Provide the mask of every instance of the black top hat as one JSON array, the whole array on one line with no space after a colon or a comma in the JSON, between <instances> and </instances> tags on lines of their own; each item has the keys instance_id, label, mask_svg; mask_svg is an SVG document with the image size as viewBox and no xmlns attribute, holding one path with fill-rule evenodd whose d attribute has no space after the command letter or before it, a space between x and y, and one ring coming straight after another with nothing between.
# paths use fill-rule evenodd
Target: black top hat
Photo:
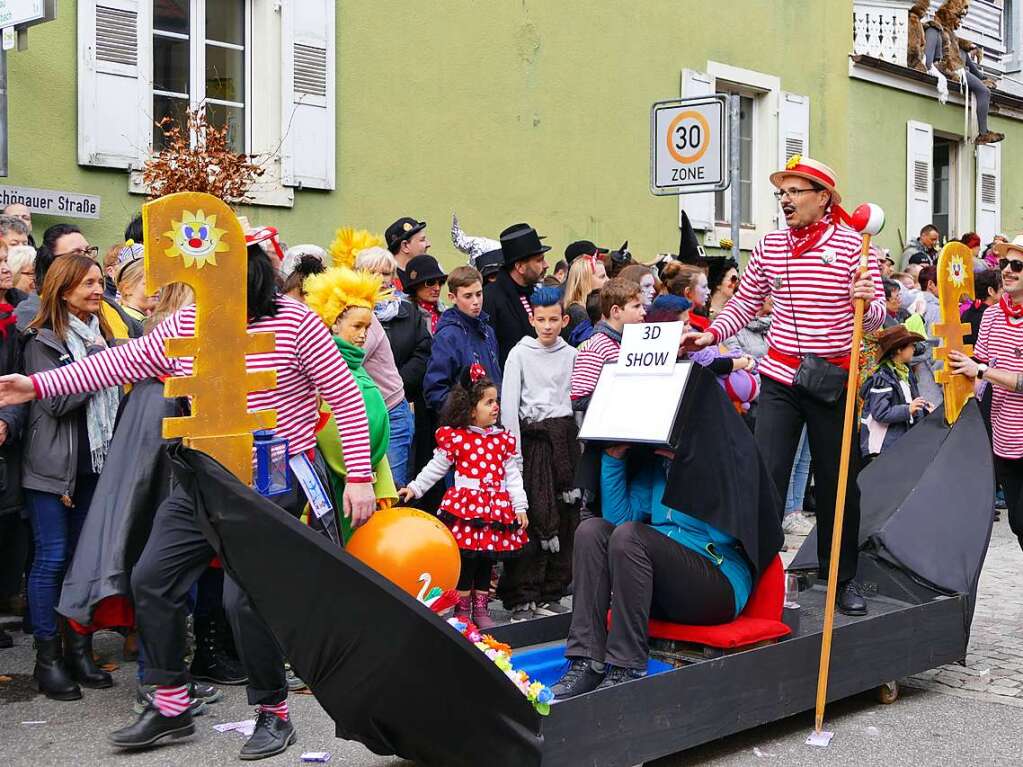
<instances>
[{"instance_id":1,"label":"black top hat","mask_svg":"<svg viewBox=\"0 0 1023 767\"><path fill-rule=\"evenodd\" d=\"M388 248L393 255L400 249L401 243L407 240L426 227L426 222L417 220L409 217L402 217L390 225L385 231L385 238Z\"/></svg>"},{"instance_id":2,"label":"black top hat","mask_svg":"<svg viewBox=\"0 0 1023 767\"><path fill-rule=\"evenodd\" d=\"M475 267L480 271L481 275L485 278L499 270L504 262L503 250L499 249L495 249L479 255L475 261Z\"/></svg>"},{"instance_id":3,"label":"black top hat","mask_svg":"<svg viewBox=\"0 0 1023 767\"><path fill-rule=\"evenodd\" d=\"M591 241L582 240L574 242L568 245L565 250L565 259L570 264L578 257L584 255L600 255L609 253L609 249L598 247Z\"/></svg>"},{"instance_id":4,"label":"black top hat","mask_svg":"<svg viewBox=\"0 0 1023 767\"><path fill-rule=\"evenodd\" d=\"M432 279L446 280L447 276L440 267L436 259L429 255L421 255L413 258L409 261L405 269L405 278L401 284L407 293L416 287Z\"/></svg>"},{"instance_id":5,"label":"black top hat","mask_svg":"<svg viewBox=\"0 0 1023 767\"><path fill-rule=\"evenodd\" d=\"M517 262L549 251L552 247L541 244L541 238L534 228L525 223L520 223L511 226L502 231L500 237L502 251L504 255L504 264L509 266Z\"/></svg>"}]
</instances>

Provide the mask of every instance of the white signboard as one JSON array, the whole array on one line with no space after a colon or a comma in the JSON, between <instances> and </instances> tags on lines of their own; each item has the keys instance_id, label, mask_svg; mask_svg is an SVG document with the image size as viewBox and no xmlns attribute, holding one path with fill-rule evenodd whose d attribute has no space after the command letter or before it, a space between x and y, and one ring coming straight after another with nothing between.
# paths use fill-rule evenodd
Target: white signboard
<instances>
[{"instance_id":1,"label":"white signboard","mask_svg":"<svg viewBox=\"0 0 1023 767\"><path fill-rule=\"evenodd\" d=\"M96 219L100 218L101 196L54 190L50 190L13 186L0 185L0 209L14 203L25 204L32 213L63 218L73 218Z\"/></svg>"},{"instance_id":2,"label":"white signboard","mask_svg":"<svg viewBox=\"0 0 1023 767\"><path fill-rule=\"evenodd\" d=\"M670 375L674 370L684 325L680 321L666 323L642 323L625 325L618 360L619 375Z\"/></svg>"},{"instance_id":3,"label":"white signboard","mask_svg":"<svg viewBox=\"0 0 1023 767\"><path fill-rule=\"evenodd\" d=\"M727 169L728 145L726 95L715 95L654 103L651 110L651 191L656 195L691 193L724 190L729 184Z\"/></svg>"},{"instance_id":4,"label":"white signboard","mask_svg":"<svg viewBox=\"0 0 1023 767\"><path fill-rule=\"evenodd\" d=\"M45 13L45 0L0 0L0 28L17 26L44 18Z\"/></svg>"},{"instance_id":5,"label":"white signboard","mask_svg":"<svg viewBox=\"0 0 1023 767\"><path fill-rule=\"evenodd\" d=\"M671 446L672 434L693 363L684 359L677 363L669 375L624 375L620 364L605 364L589 404L579 435L579 439L609 442L632 442Z\"/></svg>"}]
</instances>

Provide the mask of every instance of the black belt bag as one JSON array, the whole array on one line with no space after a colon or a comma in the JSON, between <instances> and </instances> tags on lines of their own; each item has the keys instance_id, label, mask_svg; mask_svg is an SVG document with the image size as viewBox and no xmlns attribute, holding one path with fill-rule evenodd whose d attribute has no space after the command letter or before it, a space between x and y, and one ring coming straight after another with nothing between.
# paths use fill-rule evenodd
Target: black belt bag
<instances>
[{"instance_id":1,"label":"black belt bag","mask_svg":"<svg viewBox=\"0 0 1023 767\"><path fill-rule=\"evenodd\" d=\"M801 391L825 404L836 404L842 396L848 381L848 371L815 354L806 354L802 359L793 380L793 385Z\"/></svg>"}]
</instances>

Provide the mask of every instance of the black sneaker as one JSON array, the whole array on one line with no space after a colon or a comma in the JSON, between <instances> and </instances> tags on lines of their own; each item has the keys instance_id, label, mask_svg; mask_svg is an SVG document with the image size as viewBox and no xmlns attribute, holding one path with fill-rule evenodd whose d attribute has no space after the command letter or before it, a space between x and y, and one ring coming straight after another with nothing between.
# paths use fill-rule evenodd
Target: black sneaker
<instances>
[{"instance_id":1,"label":"black sneaker","mask_svg":"<svg viewBox=\"0 0 1023 767\"><path fill-rule=\"evenodd\" d=\"M646 670L623 668L609 665L605 678L596 689L601 690L606 689L621 683L645 677L647 674Z\"/></svg>"},{"instance_id":2,"label":"black sneaker","mask_svg":"<svg viewBox=\"0 0 1023 767\"><path fill-rule=\"evenodd\" d=\"M136 691L136 698L132 708L135 714L142 714L147 707L154 705L153 703L156 686L139 684ZM206 702L213 702L196 696L190 687L189 694L190 698L189 711L192 716L199 716L206 713ZM216 690L218 700L221 693L215 688L210 689Z\"/></svg>"},{"instance_id":3,"label":"black sneaker","mask_svg":"<svg viewBox=\"0 0 1023 767\"><path fill-rule=\"evenodd\" d=\"M13 639L10 634L0 627L0 649L4 649L13 647Z\"/></svg>"},{"instance_id":4,"label":"black sneaker","mask_svg":"<svg viewBox=\"0 0 1023 767\"><path fill-rule=\"evenodd\" d=\"M867 603L863 596L858 583L854 580L849 580L838 584L836 599L836 604L838 611L845 615L854 616L862 616L867 614Z\"/></svg>"},{"instance_id":5,"label":"black sneaker","mask_svg":"<svg viewBox=\"0 0 1023 767\"><path fill-rule=\"evenodd\" d=\"M280 754L297 741L297 735L290 719L285 720L270 712L262 711L258 713L253 734L241 749L239 756L242 760L257 760Z\"/></svg>"},{"instance_id":6,"label":"black sneaker","mask_svg":"<svg viewBox=\"0 0 1023 767\"><path fill-rule=\"evenodd\" d=\"M223 692L217 687L202 682L192 681L189 685L189 694L190 698L201 701L206 704L211 704L220 701L223 697Z\"/></svg>"},{"instance_id":7,"label":"black sneaker","mask_svg":"<svg viewBox=\"0 0 1023 767\"><path fill-rule=\"evenodd\" d=\"M208 644L198 646L189 670L193 678L221 685L239 685L246 684L248 680L247 673L241 663L230 656L220 648Z\"/></svg>"},{"instance_id":8,"label":"black sneaker","mask_svg":"<svg viewBox=\"0 0 1023 767\"><path fill-rule=\"evenodd\" d=\"M164 716L153 706L147 706L137 720L132 724L109 734L108 739L114 746L125 749L135 749L149 747L166 738L180 738L194 734L195 730L191 712L187 710L173 718Z\"/></svg>"},{"instance_id":9,"label":"black sneaker","mask_svg":"<svg viewBox=\"0 0 1023 767\"><path fill-rule=\"evenodd\" d=\"M604 679L605 673L594 670L591 660L586 658L572 659L569 668L558 682L551 688L556 701L569 699L595 690Z\"/></svg>"}]
</instances>

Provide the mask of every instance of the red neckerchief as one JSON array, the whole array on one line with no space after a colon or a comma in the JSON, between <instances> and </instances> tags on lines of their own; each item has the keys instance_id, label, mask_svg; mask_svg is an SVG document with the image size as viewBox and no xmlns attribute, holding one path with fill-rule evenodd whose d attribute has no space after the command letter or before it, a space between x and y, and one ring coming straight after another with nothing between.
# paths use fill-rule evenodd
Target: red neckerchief
<instances>
[{"instance_id":1,"label":"red neckerchief","mask_svg":"<svg viewBox=\"0 0 1023 767\"><path fill-rule=\"evenodd\" d=\"M435 334L440 317L440 313L436 304L424 301L417 298L416 301L421 308L426 311L430 319L430 326L431 334Z\"/></svg>"},{"instance_id":2,"label":"red neckerchief","mask_svg":"<svg viewBox=\"0 0 1023 767\"><path fill-rule=\"evenodd\" d=\"M0 302L0 335L6 338L7 334L9 328L16 323L16 319L14 315L14 306L5 302Z\"/></svg>"},{"instance_id":3,"label":"red neckerchief","mask_svg":"<svg viewBox=\"0 0 1023 767\"><path fill-rule=\"evenodd\" d=\"M1023 304L1013 304L1011 299L1008 294L1003 294L999 304L1007 319L1019 320L1023 319Z\"/></svg>"},{"instance_id":4,"label":"red neckerchief","mask_svg":"<svg viewBox=\"0 0 1023 767\"><path fill-rule=\"evenodd\" d=\"M832 226L832 218L830 213L826 213L822 219L805 227L797 228L790 228L788 232L790 249L793 257L798 257L813 248L819 241L828 228Z\"/></svg>"}]
</instances>

